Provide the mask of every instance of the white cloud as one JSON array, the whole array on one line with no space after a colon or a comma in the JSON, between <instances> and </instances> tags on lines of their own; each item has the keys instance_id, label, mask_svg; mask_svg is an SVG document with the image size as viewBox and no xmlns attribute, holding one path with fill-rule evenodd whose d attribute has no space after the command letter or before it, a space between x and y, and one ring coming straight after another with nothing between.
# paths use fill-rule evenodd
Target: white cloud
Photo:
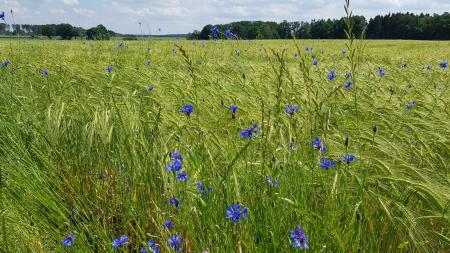
<instances>
[{"instance_id":1,"label":"white cloud","mask_svg":"<svg viewBox=\"0 0 450 253\"><path fill-rule=\"evenodd\" d=\"M79 1L77 0L62 0L62 1L64 4L72 6L80 4L79 3Z\"/></svg>"},{"instance_id":2,"label":"white cloud","mask_svg":"<svg viewBox=\"0 0 450 253\"><path fill-rule=\"evenodd\" d=\"M73 11L77 14L81 16L90 17L94 17L96 13L94 10L92 10L84 8L73 8Z\"/></svg>"},{"instance_id":3,"label":"white cloud","mask_svg":"<svg viewBox=\"0 0 450 253\"><path fill-rule=\"evenodd\" d=\"M50 9L49 12L53 14L55 14L62 15L67 13L65 10L61 9Z\"/></svg>"}]
</instances>

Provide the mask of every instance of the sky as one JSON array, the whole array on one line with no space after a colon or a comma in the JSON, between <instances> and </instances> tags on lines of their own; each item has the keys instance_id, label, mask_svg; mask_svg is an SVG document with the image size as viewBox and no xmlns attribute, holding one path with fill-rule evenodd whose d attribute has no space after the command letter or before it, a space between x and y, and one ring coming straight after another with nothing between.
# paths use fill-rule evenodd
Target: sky
<instances>
[{"instance_id":1,"label":"sky","mask_svg":"<svg viewBox=\"0 0 450 253\"><path fill-rule=\"evenodd\" d=\"M102 24L115 32L133 34L163 34L186 33L201 29L205 24L222 24L235 21L246 20L280 21L284 20L293 21L308 21L312 19L329 18L339 18L345 15L343 6L345 0L163 0L159 1L151 0L0 0L0 11L7 12L6 21L12 24L12 20L9 10L13 10L15 22L19 24L33 24L66 23L87 28ZM436 13L441 14L446 11L450 11L450 0L353 0L350 5L355 15L363 15L367 18L380 14L387 14L391 12Z\"/></svg>"}]
</instances>

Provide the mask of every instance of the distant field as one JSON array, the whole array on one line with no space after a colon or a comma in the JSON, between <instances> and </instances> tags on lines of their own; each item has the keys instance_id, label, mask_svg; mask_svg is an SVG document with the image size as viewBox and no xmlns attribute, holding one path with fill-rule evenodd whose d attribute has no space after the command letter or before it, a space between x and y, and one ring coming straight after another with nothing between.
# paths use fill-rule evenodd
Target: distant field
<instances>
[{"instance_id":1,"label":"distant field","mask_svg":"<svg viewBox=\"0 0 450 253\"><path fill-rule=\"evenodd\" d=\"M450 60L450 41L355 41L348 49L344 40L217 41L155 40L125 42L113 41L62 41L1 39L0 44L0 185L0 252L114 252L139 252L144 246L149 253L148 240L157 243L163 252L295 252L308 247L310 252L450 252L450 72L444 61ZM229 209L236 202L242 204L239 210Z\"/></svg>"}]
</instances>

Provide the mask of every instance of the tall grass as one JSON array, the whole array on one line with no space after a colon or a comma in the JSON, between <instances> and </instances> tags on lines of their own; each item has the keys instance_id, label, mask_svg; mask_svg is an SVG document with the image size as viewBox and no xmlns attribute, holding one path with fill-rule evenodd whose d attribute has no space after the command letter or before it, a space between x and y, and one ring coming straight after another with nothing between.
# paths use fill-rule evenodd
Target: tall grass
<instances>
[{"instance_id":1,"label":"tall grass","mask_svg":"<svg viewBox=\"0 0 450 253\"><path fill-rule=\"evenodd\" d=\"M125 233L130 241L118 251L135 253L150 240L158 242L165 252L170 250L166 238L175 233L183 237L185 252L293 252L288 233L300 224L304 229L312 252L446 252L450 251L449 228L450 183L449 178L450 141L449 72L437 65L439 61L450 58L450 42L368 41L363 48L353 41L209 41L192 43L188 41L132 41L127 48L115 46L118 42L67 42L45 41L0 42L0 62L7 58L12 64L0 70L0 144L1 206L0 252L113 252L111 240ZM177 181L166 168L173 150L178 150L185 158L183 165L188 174L187 183ZM249 209L248 219L233 223L225 218L225 210L236 201ZM322 169L319 164L324 155L337 160L349 153L355 154L357 160L349 164L338 162L334 169ZM251 126L255 122L260 125L260 135L253 140L243 139L239 131ZM310 146L316 135L325 141L328 151L323 155ZM185 103L194 103L195 110L189 118L178 112ZM293 116L287 115L282 108L288 104L297 104L301 110ZM73 247L64 247L60 241L69 234L76 234ZM213 191L202 196L195 185L199 180ZM352 73L353 86L347 91L344 87L346 71ZM162 222L171 218L176 226L173 230L163 229ZM266 175L279 181L280 187L266 185ZM312 67L311 51L304 51L305 46L312 47L318 64ZM180 201L179 209L171 206L168 200L175 195ZM228 108L231 104L239 107L234 120ZM336 78L331 81L326 77L331 69L336 70ZM387 69L384 78L377 75L378 66ZM404 107L413 100L418 104L410 111ZM49 77L40 75L43 69L49 69ZM113 66L113 73L107 73L105 66ZM342 48L347 50L346 57L341 54ZM402 68L402 63L409 63L409 68ZM433 66L432 72L423 68ZM150 84L155 90L147 91Z\"/></svg>"}]
</instances>

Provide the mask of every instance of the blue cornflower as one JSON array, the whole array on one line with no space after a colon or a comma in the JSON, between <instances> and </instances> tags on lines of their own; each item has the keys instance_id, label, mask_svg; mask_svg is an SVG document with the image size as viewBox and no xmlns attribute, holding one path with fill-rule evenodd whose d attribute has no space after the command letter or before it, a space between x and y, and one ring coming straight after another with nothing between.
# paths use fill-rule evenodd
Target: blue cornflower
<instances>
[{"instance_id":1,"label":"blue cornflower","mask_svg":"<svg viewBox=\"0 0 450 253\"><path fill-rule=\"evenodd\" d=\"M416 101L413 101L407 105L406 106L407 110L412 110L416 105Z\"/></svg>"},{"instance_id":2,"label":"blue cornflower","mask_svg":"<svg viewBox=\"0 0 450 253\"><path fill-rule=\"evenodd\" d=\"M227 39L234 38L236 37L232 32L231 28L229 28L227 29L225 34Z\"/></svg>"},{"instance_id":3,"label":"blue cornflower","mask_svg":"<svg viewBox=\"0 0 450 253\"><path fill-rule=\"evenodd\" d=\"M315 59L313 62L314 67L315 66L317 66L317 61Z\"/></svg>"},{"instance_id":4,"label":"blue cornflower","mask_svg":"<svg viewBox=\"0 0 450 253\"><path fill-rule=\"evenodd\" d=\"M170 163L170 164L166 166L166 169L170 172L176 172L181 170L182 168L182 162L179 160L175 160Z\"/></svg>"},{"instance_id":5,"label":"blue cornflower","mask_svg":"<svg viewBox=\"0 0 450 253\"><path fill-rule=\"evenodd\" d=\"M333 80L335 77L335 70L332 69L327 77L329 80Z\"/></svg>"},{"instance_id":6,"label":"blue cornflower","mask_svg":"<svg viewBox=\"0 0 450 253\"><path fill-rule=\"evenodd\" d=\"M212 36L214 40L216 40L218 36L219 29L215 26L211 28Z\"/></svg>"},{"instance_id":7,"label":"blue cornflower","mask_svg":"<svg viewBox=\"0 0 450 253\"><path fill-rule=\"evenodd\" d=\"M292 116L301 109L296 105L286 105L284 108L285 112L290 115Z\"/></svg>"},{"instance_id":8,"label":"blue cornflower","mask_svg":"<svg viewBox=\"0 0 450 253\"><path fill-rule=\"evenodd\" d=\"M271 176L266 176L266 182L268 186L269 186L273 184L274 187L278 187L279 185L279 181L275 180L271 181L273 180L269 177Z\"/></svg>"},{"instance_id":9,"label":"blue cornflower","mask_svg":"<svg viewBox=\"0 0 450 253\"><path fill-rule=\"evenodd\" d=\"M163 222L163 226L164 228L173 229L174 227L174 225L172 221L170 220L166 220Z\"/></svg>"},{"instance_id":10,"label":"blue cornflower","mask_svg":"<svg viewBox=\"0 0 450 253\"><path fill-rule=\"evenodd\" d=\"M187 182L188 178L187 173L188 172L184 171L176 175L176 179L180 181Z\"/></svg>"},{"instance_id":11,"label":"blue cornflower","mask_svg":"<svg viewBox=\"0 0 450 253\"><path fill-rule=\"evenodd\" d=\"M48 76L49 72L48 70L43 70L41 74L43 75L41 76L46 76L44 77Z\"/></svg>"},{"instance_id":12,"label":"blue cornflower","mask_svg":"<svg viewBox=\"0 0 450 253\"><path fill-rule=\"evenodd\" d=\"M194 105L190 104L185 104L187 105L184 105L180 111L181 112L185 114L186 116L190 116L190 115L194 110Z\"/></svg>"},{"instance_id":13,"label":"blue cornflower","mask_svg":"<svg viewBox=\"0 0 450 253\"><path fill-rule=\"evenodd\" d=\"M402 66L404 68L408 68L408 64L407 63L403 63Z\"/></svg>"},{"instance_id":14,"label":"blue cornflower","mask_svg":"<svg viewBox=\"0 0 450 253\"><path fill-rule=\"evenodd\" d=\"M197 189L200 191L201 195L205 195L206 193L206 191L204 185L200 182L199 181L196 185ZM208 190L208 192L212 192L212 189L209 185Z\"/></svg>"},{"instance_id":15,"label":"blue cornflower","mask_svg":"<svg viewBox=\"0 0 450 253\"><path fill-rule=\"evenodd\" d=\"M179 201L176 197L172 197L171 199L170 197L169 203L174 206L177 207L179 206Z\"/></svg>"},{"instance_id":16,"label":"blue cornflower","mask_svg":"<svg viewBox=\"0 0 450 253\"><path fill-rule=\"evenodd\" d=\"M157 242L152 241L148 241L148 243L147 243L149 248L151 249L153 253L160 253L161 250L159 244L155 243Z\"/></svg>"},{"instance_id":17,"label":"blue cornflower","mask_svg":"<svg viewBox=\"0 0 450 253\"><path fill-rule=\"evenodd\" d=\"M440 68L447 68L448 66L448 60L444 61L443 61L439 63Z\"/></svg>"},{"instance_id":18,"label":"blue cornflower","mask_svg":"<svg viewBox=\"0 0 450 253\"><path fill-rule=\"evenodd\" d=\"M327 150L327 149L323 141L320 140L319 137L315 137L312 143L312 147L316 149L321 151L321 153L325 153Z\"/></svg>"},{"instance_id":19,"label":"blue cornflower","mask_svg":"<svg viewBox=\"0 0 450 253\"><path fill-rule=\"evenodd\" d=\"M316 56L315 56L314 52L311 56L313 60L314 60Z\"/></svg>"},{"instance_id":20,"label":"blue cornflower","mask_svg":"<svg viewBox=\"0 0 450 253\"><path fill-rule=\"evenodd\" d=\"M252 125L254 126L241 131L241 133L242 137L246 138L255 139L253 138L259 134L258 128L259 128L258 124L254 123L256 124Z\"/></svg>"},{"instance_id":21,"label":"blue cornflower","mask_svg":"<svg viewBox=\"0 0 450 253\"><path fill-rule=\"evenodd\" d=\"M177 234L174 234L168 238L168 243L172 251L181 252L183 249L183 238L178 236Z\"/></svg>"},{"instance_id":22,"label":"blue cornflower","mask_svg":"<svg viewBox=\"0 0 450 253\"><path fill-rule=\"evenodd\" d=\"M310 49L309 47L305 47L305 51L307 52L311 50ZM312 49L312 48L311 47L311 49Z\"/></svg>"},{"instance_id":23,"label":"blue cornflower","mask_svg":"<svg viewBox=\"0 0 450 253\"><path fill-rule=\"evenodd\" d=\"M385 76L385 69L381 67L379 67L378 70L378 75L381 77Z\"/></svg>"},{"instance_id":24,"label":"blue cornflower","mask_svg":"<svg viewBox=\"0 0 450 253\"><path fill-rule=\"evenodd\" d=\"M124 45L124 43L122 42L119 43L115 46L119 47L123 47Z\"/></svg>"},{"instance_id":25,"label":"blue cornflower","mask_svg":"<svg viewBox=\"0 0 450 253\"><path fill-rule=\"evenodd\" d=\"M350 72L346 72L345 77L347 79L351 78L351 76L352 76Z\"/></svg>"},{"instance_id":26,"label":"blue cornflower","mask_svg":"<svg viewBox=\"0 0 450 253\"><path fill-rule=\"evenodd\" d=\"M128 237L125 235L123 235L119 238L115 238L112 242L114 250L115 249L116 249L125 244L128 242Z\"/></svg>"},{"instance_id":27,"label":"blue cornflower","mask_svg":"<svg viewBox=\"0 0 450 253\"><path fill-rule=\"evenodd\" d=\"M347 89L349 89L353 83L352 80L350 80L344 84L344 87Z\"/></svg>"},{"instance_id":28,"label":"blue cornflower","mask_svg":"<svg viewBox=\"0 0 450 253\"><path fill-rule=\"evenodd\" d=\"M5 12L4 11L0 11L0 19L4 20L5 14Z\"/></svg>"},{"instance_id":29,"label":"blue cornflower","mask_svg":"<svg viewBox=\"0 0 450 253\"><path fill-rule=\"evenodd\" d=\"M148 91L152 91L154 88L154 86L148 86L147 89Z\"/></svg>"},{"instance_id":30,"label":"blue cornflower","mask_svg":"<svg viewBox=\"0 0 450 253\"><path fill-rule=\"evenodd\" d=\"M139 252L140 253L148 253L148 252L145 247L142 247Z\"/></svg>"},{"instance_id":31,"label":"blue cornflower","mask_svg":"<svg viewBox=\"0 0 450 253\"><path fill-rule=\"evenodd\" d=\"M146 49L148 53L149 51L150 53L151 48L149 47Z\"/></svg>"},{"instance_id":32,"label":"blue cornflower","mask_svg":"<svg viewBox=\"0 0 450 253\"><path fill-rule=\"evenodd\" d=\"M1 65L3 69L4 68L7 68L10 63L8 60L4 60L6 61L3 61Z\"/></svg>"},{"instance_id":33,"label":"blue cornflower","mask_svg":"<svg viewBox=\"0 0 450 253\"><path fill-rule=\"evenodd\" d=\"M296 226L296 230L292 231L290 231L290 237L292 241L292 247L295 248L299 248L299 250L305 250L309 249L308 244L308 239L304 231L301 226Z\"/></svg>"},{"instance_id":34,"label":"blue cornflower","mask_svg":"<svg viewBox=\"0 0 450 253\"><path fill-rule=\"evenodd\" d=\"M236 113L236 112L238 108L239 107L235 105L231 105L229 108L230 112L231 110L233 114Z\"/></svg>"},{"instance_id":35,"label":"blue cornflower","mask_svg":"<svg viewBox=\"0 0 450 253\"><path fill-rule=\"evenodd\" d=\"M106 66L106 70L110 73L113 71L113 67L112 66L108 66L107 68Z\"/></svg>"},{"instance_id":36,"label":"blue cornflower","mask_svg":"<svg viewBox=\"0 0 450 253\"><path fill-rule=\"evenodd\" d=\"M148 241L148 243L147 243L149 248L151 249L153 253L160 253L161 250L159 244L155 243L157 242L152 241Z\"/></svg>"},{"instance_id":37,"label":"blue cornflower","mask_svg":"<svg viewBox=\"0 0 450 253\"><path fill-rule=\"evenodd\" d=\"M146 63L147 65L151 65L152 63L149 59Z\"/></svg>"},{"instance_id":38,"label":"blue cornflower","mask_svg":"<svg viewBox=\"0 0 450 253\"><path fill-rule=\"evenodd\" d=\"M274 180L273 184L275 188L276 187L279 187L279 181L278 180Z\"/></svg>"},{"instance_id":39,"label":"blue cornflower","mask_svg":"<svg viewBox=\"0 0 450 253\"><path fill-rule=\"evenodd\" d=\"M199 181L196 185L197 189L200 191L201 195L205 195L206 194L206 190L205 192L204 187L202 183L200 182Z\"/></svg>"},{"instance_id":40,"label":"blue cornflower","mask_svg":"<svg viewBox=\"0 0 450 253\"><path fill-rule=\"evenodd\" d=\"M248 213L248 209L244 207L242 207L240 203L236 203L238 204L234 204L230 205L226 211L226 219L232 220L232 222L236 222L241 219L247 219L247 218L246 214Z\"/></svg>"},{"instance_id":41,"label":"blue cornflower","mask_svg":"<svg viewBox=\"0 0 450 253\"><path fill-rule=\"evenodd\" d=\"M343 157L342 160L343 162L349 164L357 158L352 154L350 154L348 155Z\"/></svg>"},{"instance_id":42,"label":"blue cornflower","mask_svg":"<svg viewBox=\"0 0 450 253\"><path fill-rule=\"evenodd\" d=\"M334 168L335 164L335 161L326 157L324 158L323 158L320 164L321 167L327 169Z\"/></svg>"},{"instance_id":43,"label":"blue cornflower","mask_svg":"<svg viewBox=\"0 0 450 253\"><path fill-rule=\"evenodd\" d=\"M272 184L272 180L271 180L270 176L266 176L266 181L267 185L271 185Z\"/></svg>"},{"instance_id":44,"label":"blue cornflower","mask_svg":"<svg viewBox=\"0 0 450 253\"><path fill-rule=\"evenodd\" d=\"M346 55L347 53L347 51L346 50L342 50L342 55Z\"/></svg>"},{"instance_id":45,"label":"blue cornflower","mask_svg":"<svg viewBox=\"0 0 450 253\"><path fill-rule=\"evenodd\" d=\"M171 152L170 156L172 161L178 161L182 162L184 158L182 156L179 151L175 150L176 151Z\"/></svg>"},{"instance_id":46,"label":"blue cornflower","mask_svg":"<svg viewBox=\"0 0 450 253\"><path fill-rule=\"evenodd\" d=\"M73 241L76 237L76 235L74 234L70 234L62 240L62 244L65 246L73 246Z\"/></svg>"}]
</instances>

